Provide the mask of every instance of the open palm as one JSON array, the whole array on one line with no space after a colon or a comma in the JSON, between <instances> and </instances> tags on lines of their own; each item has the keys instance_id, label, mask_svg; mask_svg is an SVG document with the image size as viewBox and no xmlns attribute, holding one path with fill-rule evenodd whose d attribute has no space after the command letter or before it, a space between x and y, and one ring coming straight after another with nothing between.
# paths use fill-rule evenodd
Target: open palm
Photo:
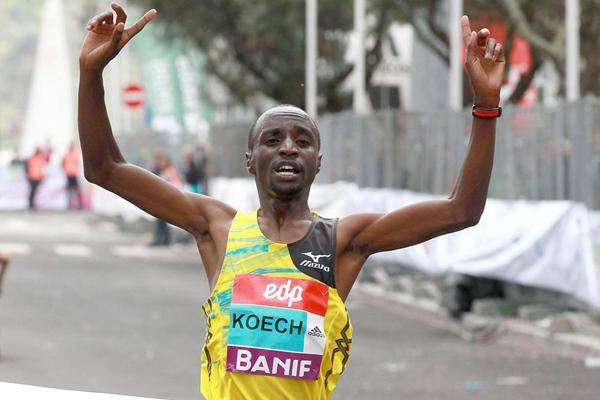
<instances>
[{"instance_id":1,"label":"open palm","mask_svg":"<svg viewBox=\"0 0 600 400\"><path fill-rule=\"evenodd\" d=\"M90 20L87 27L88 31L83 43L80 55L80 62L81 68L92 70L102 70L136 34L140 32L156 15L156 10L150 10L131 27L125 29L125 24L127 16L123 8L118 3L112 3L111 7L114 12L110 11L105 12L94 17Z\"/></svg>"}]
</instances>

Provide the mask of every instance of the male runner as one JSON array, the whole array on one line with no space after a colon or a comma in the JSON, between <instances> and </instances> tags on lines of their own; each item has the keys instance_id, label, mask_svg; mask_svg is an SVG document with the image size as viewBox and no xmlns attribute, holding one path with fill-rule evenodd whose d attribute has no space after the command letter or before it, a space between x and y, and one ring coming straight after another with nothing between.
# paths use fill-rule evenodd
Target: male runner
<instances>
[{"instance_id":1,"label":"male runner","mask_svg":"<svg viewBox=\"0 0 600 400\"><path fill-rule=\"evenodd\" d=\"M247 214L209 197L182 191L151 173L125 161L112 134L103 98L102 71L108 63L157 13L151 9L130 28L125 28L126 15L122 7L113 3L112 10L91 18L80 55L79 128L86 178L124 198L151 214L186 230L195 236L212 292L204 305L207 323L207 334L202 356L202 394L209 399L329 399L346 364L351 344L352 329L344 303L364 262L371 254L405 247L476 224L484 208L492 166L495 135L495 117L499 116L499 93L503 75L504 61L502 46L484 29L478 32L471 31L467 17L462 17L462 30L467 53L465 66L475 95L475 105L470 144L456 186L449 198L409 205L386 214L358 214L335 220L323 218L311 211L307 203L311 185L321 166L320 139L316 123L301 109L287 105L272 108L260 116L249 132L246 168L255 179L260 205L257 211Z\"/></svg>"}]
</instances>

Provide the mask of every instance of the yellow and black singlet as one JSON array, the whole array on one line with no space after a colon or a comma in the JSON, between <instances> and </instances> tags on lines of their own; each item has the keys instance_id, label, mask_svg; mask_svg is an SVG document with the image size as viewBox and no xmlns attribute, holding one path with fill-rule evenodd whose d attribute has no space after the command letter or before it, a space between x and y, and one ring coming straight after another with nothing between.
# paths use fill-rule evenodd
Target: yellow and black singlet
<instances>
[{"instance_id":1,"label":"yellow and black singlet","mask_svg":"<svg viewBox=\"0 0 600 400\"><path fill-rule=\"evenodd\" d=\"M237 212L229 232L226 253L215 288L203 306L207 325L206 341L202 353L201 380L201 393L209 400L275 399L279 400L290 399L314 400L329 399L348 360L352 339L352 327L347 310L336 289L334 279L336 220L326 219L314 214L311 226L304 238L292 244L272 243L259 229L256 211L249 214Z\"/></svg>"}]
</instances>

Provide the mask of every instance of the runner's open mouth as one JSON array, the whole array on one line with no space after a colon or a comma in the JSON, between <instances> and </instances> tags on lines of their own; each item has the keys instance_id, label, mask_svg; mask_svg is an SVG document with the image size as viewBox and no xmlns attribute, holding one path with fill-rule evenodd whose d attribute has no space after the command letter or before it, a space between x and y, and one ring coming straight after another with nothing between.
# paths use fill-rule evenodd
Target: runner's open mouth
<instances>
[{"instance_id":1,"label":"runner's open mouth","mask_svg":"<svg viewBox=\"0 0 600 400\"><path fill-rule=\"evenodd\" d=\"M301 171L299 170L301 169L296 166L290 163L280 163L275 169L276 174L283 177L292 177L298 175Z\"/></svg>"}]
</instances>

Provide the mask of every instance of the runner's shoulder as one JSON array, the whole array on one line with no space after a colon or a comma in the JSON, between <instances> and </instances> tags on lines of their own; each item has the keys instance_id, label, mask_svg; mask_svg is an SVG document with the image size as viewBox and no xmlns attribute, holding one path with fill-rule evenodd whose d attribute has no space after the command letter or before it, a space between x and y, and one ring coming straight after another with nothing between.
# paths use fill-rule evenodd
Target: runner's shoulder
<instances>
[{"instance_id":1,"label":"runner's shoulder","mask_svg":"<svg viewBox=\"0 0 600 400\"><path fill-rule=\"evenodd\" d=\"M336 247L338 250L338 254L348 249L354 238L370 225L381 217L384 214L378 213L358 213L356 214L352 214L339 219L337 233Z\"/></svg>"},{"instance_id":2,"label":"runner's shoulder","mask_svg":"<svg viewBox=\"0 0 600 400\"><path fill-rule=\"evenodd\" d=\"M192 193L188 193L190 199L194 202L194 206L202 220L197 233L202 235L209 234L212 236L218 235L224 232L225 237L237 212L237 210L231 206L219 200L209 196Z\"/></svg>"}]
</instances>

